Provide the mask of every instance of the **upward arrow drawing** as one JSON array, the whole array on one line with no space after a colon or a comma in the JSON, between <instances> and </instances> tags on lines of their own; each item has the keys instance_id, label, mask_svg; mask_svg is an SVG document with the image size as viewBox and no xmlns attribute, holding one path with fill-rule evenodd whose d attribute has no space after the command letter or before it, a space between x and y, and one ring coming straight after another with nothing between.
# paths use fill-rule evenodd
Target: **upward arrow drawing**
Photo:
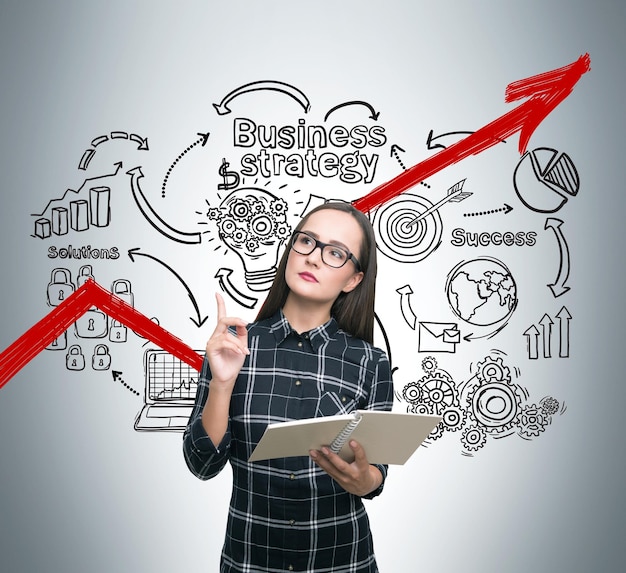
<instances>
[{"instance_id":1,"label":"upward arrow drawing","mask_svg":"<svg viewBox=\"0 0 626 573\"><path fill-rule=\"evenodd\" d=\"M86 282L0 354L0 389L4 386L14 375L39 353L47 347L77 320L86 313L88 309L94 306L113 318L170 353L197 370L201 370L203 359L200 355L172 334L154 322L120 298L89 278Z\"/></svg>"},{"instance_id":2,"label":"upward arrow drawing","mask_svg":"<svg viewBox=\"0 0 626 573\"><path fill-rule=\"evenodd\" d=\"M563 67L514 82L508 85L505 91L505 102L509 103L526 98L530 99L471 134L403 172L391 180L380 185L366 195L354 201L353 205L365 213L386 202L445 168L469 156L477 154L520 131L519 149L520 155L525 152L531 136L540 123L569 95L583 74L590 70L590 57L586 53L572 63Z\"/></svg>"}]
</instances>

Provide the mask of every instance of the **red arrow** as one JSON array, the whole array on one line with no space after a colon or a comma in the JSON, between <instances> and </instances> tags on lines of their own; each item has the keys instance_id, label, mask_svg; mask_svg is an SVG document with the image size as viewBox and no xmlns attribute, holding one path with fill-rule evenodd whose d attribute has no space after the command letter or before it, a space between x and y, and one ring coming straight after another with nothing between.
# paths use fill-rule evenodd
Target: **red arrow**
<instances>
[{"instance_id":1,"label":"red arrow","mask_svg":"<svg viewBox=\"0 0 626 573\"><path fill-rule=\"evenodd\" d=\"M105 289L92 279L88 279L85 283L41 320L33 326L5 350L0 356L0 389L4 386L15 374L40 352L48 346L66 330L90 308L95 306L113 318L188 364L198 371L201 370L203 360L200 355L172 334L154 322L117 296Z\"/></svg>"},{"instance_id":2,"label":"red arrow","mask_svg":"<svg viewBox=\"0 0 626 573\"><path fill-rule=\"evenodd\" d=\"M353 205L365 213L386 202L445 168L471 155L475 155L520 131L519 149L520 155L525 152L531 135L543 120L570 94L582 75L590 69L590 56L586 54L567 66L514 82L508 85L505 92L505 102L508 103L529 97L527 101L466 137L401 173L391 180L380 185L363 197L353 201Z\"/></svg>"}]
</instances>

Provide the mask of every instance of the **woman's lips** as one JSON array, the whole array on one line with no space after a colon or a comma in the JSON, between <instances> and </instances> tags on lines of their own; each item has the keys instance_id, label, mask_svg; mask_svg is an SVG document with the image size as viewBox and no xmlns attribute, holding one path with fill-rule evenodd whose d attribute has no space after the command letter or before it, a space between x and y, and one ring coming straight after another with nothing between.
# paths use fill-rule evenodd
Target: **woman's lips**
<instances>
[{"instance_id":1,"label":"woman's lips","mask_svg":"<svg viewBox=\"0 0 626 573\"><path fill-rule=\"evenodd\" d=\"M318 282L314 275L310 273L306 272L299 273L299 275L303 280L310 282Z\"/></svg>"}]
</instances>

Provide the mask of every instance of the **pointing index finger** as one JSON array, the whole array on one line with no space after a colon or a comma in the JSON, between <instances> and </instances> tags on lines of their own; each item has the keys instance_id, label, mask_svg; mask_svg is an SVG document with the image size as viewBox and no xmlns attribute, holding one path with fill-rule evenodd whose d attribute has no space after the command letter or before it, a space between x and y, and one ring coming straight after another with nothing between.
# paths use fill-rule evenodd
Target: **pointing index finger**
<instances>
[{"instance_id":1,"label":"pointing index finger","mask_svg":"<svg viewBox=\"0 0 626 573\"><path fill-rule=\"evenodd\" d=\"M226 316L226 312L225 303L223 298L220 293L216 292L215 294L217 303L217 318L218 322L223 318Z\"/></svg>"}]
</instances>

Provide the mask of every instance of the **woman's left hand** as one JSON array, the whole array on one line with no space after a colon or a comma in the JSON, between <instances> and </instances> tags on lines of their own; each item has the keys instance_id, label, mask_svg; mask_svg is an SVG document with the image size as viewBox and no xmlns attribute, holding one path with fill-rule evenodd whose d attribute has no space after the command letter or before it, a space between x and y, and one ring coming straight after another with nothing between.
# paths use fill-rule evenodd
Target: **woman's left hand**
<instances>
[{"instance_id":1,"label":"woman's left hand","mask_svg":"<svg viewBox=\"0 0 626 573\"><path fill-rule=\"evenodd\" d=\"M364 496L378 488L382 482L382 476L379 469L369 463L363 448L357 441L351 440L349 444L355 456L354 462L348 463L325 446L321 450L310 450L310 457L348 492L358 496Z\"/></svg>"}]
</instances>

